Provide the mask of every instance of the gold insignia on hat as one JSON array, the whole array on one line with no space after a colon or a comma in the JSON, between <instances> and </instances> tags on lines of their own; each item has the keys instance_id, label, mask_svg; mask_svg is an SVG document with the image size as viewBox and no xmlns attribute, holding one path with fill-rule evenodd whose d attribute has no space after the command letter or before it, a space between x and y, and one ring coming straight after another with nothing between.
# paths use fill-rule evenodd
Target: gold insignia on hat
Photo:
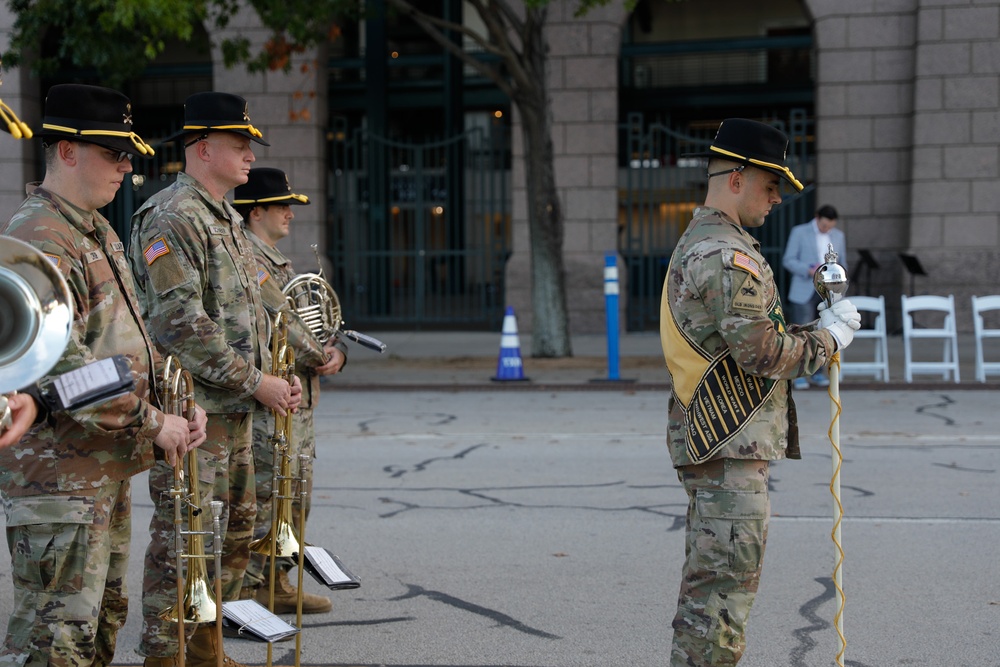
<instances>
[{"instance_id":1,"label":"gold insignia on hat","mask_svg":"<svg viewBox=\"0 0 1000 667\"><path fill-rule=\"evenodd\" d=\"M127 102L126 108L126 112L123 116L123 123L128 125L132 125L133 123L132 119L131 104Z\"/></svg>"},{"instance_id":2,"label":"gold insignia on hat","mask_svg":"<svg viewBox=\"0 0 1000 667\"><path fill-rule=\"evenodd\" d=\"M248 122L250 121L250 117L248 111L248 103L245 103L245 105L243 115L243 120Z\"/></svg>"}]
</instances>

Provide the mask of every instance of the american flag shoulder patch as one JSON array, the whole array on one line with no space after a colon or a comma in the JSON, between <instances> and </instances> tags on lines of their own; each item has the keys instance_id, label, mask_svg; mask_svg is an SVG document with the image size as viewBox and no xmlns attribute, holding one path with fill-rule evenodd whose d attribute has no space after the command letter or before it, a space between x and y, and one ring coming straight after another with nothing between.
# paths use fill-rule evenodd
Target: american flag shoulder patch
<instances>
[{"instance_id":1,"label":"american flag shoulder patch","mask_svg":"<svg viewBox=\"0 0 1000 667\"><path fill-rule=\"evenodd\" d=\"M258 270L257 275L258 285L261 286L270 278L270 274L262 267L258 265Z\"/></svg>"},{"instance_id":2,"label":"american flag shoulder patch","mask_svg":"<svg viewBox=\"0 0 1000 667\"><path fill-rule=\"evenodd\" d=\"M734 256L733 261L733 265L750 273L756 278L760 277L761 270L758 262L754 259L744 253L737 251Z\"/></svg>"},{"instance_id":3,"label":"american flag shoulder patch","mask_svg":"<svg viewBox=\"0 0 1000 667\"><path fill-rule=\"evenodd\" d=\"M48 253L43 253L48 260L57 268L59 268L61 263L61 258L57 255L52 254Z\"/></svg>"},{"instance_id":4,"label":"american flag shoulder patch","mask_svg":"<svg viewBox=\"0 0 1000 667\"><path fill-rule=\"evenodd\" d=\"M144 255L147 265L151 265L156 259L171 252L165 242L165 238L161 237L151 243L144 251Z\"/></svg>"}]
</instances>

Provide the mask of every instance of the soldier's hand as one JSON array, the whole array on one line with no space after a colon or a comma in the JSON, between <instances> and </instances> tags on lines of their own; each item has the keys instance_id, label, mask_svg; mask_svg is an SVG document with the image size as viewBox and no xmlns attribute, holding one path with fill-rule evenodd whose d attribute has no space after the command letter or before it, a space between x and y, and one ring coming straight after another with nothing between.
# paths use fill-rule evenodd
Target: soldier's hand
<instances>
[{"instance_id":1,"label":"soldier's hand","mask_svg":"<svg viewBox=\"0 0 1000 667\"><path fill-rule=\"evenodd\" d=\"M845 298L836 302L831 306L827 307L826 302L821 302L818 306L818 310L824 327L829 321L830 316L836 317L856 331L860 329L861 316L856 307L849 299Z\"/></svg>"},{"instance_id":2,"label":"soldier's hand","mask_svg":"<svg viewBox=\"0 0 1000 667\"><path fill-rule=\"evenodd\" d=\"M289 409L292 413L296 412L301 403L302 397L302 387L300 379L298 376L293 376L293 380L291 384L291 398L289 404Z\"/></svg>"},{"instance_id":3,"label":"soldier's hand","mask_svg":"<svg viewBox=\"0 0 1000 667\"><path fill-rule=\"evenodd\" d=\"M176 465L180 458L187 450L190 434L187 420L183 417L165 413L163 427L153 442L164 451L166 462L172 466Z\"/></svg>"},{"instance_id":4,"label":"soldier's hand","mask_svg":"<svg viewBox=\"0 0 1000 667\"><path fill-rule=\"evenodd\" d=\"M339 373L346 361L344 353L338 348L332 345L324 346L324 352L327 356L327 361L321 366L315 368L314 372L321 376Z\"/></svg>"},{"instance_id":5,"label":"soldier's hand","mask_svg":"<svg viewBox=\"0 0 1000 667\"><path fill-rule=\"evenodd\" d=\"M292 399L292 389L287 381L274 375L264 374L260 385L253 395L256 400L266 407L271 409L281 416L286 416Z\"/></svg>"},{"instance_id":6,"label":"soldier's hand","mask_svg":"<svg viewBox=\"0 0 1000 667\"><path fill-rule=\"evenodd\" d=\"M8 406L11 412L11 423L0 435L0 449L17 443L26 432L31 428L38 414L38 407L33 397L27 394L13 394L7 396Z\"/></svg>"},{"instance_id":7,"label":"soldier's hand","mask_svg":"<svg viewBox=\"0 0 1000 667\"><path fill-rule=\"evenodd\" d=\"M189 440L186 451L194 449L204 443L207 437L207 414L201 407L196 405L194 409L194 414L188 422L189 436Z\"/></svg>"}]
</instances>

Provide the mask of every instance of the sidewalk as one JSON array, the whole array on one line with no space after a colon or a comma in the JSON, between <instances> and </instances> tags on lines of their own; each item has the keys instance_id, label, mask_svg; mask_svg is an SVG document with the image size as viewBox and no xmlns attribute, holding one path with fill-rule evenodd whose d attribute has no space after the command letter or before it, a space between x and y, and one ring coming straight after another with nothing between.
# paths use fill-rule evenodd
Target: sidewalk
<instances>
[{"instance_id":1,"label":"sidewalk","mask_svg":"<svg viewBox=\"0 0 1000 667\"><path fill-rule=\"evenodd\" d=\"M573 357L553 359L531 357L531 334L520 334L520 341L525 381L495 381L501 336L499 332L367 332L387 344L387 352L380 354L350 342L349 362L341 375L323 379L324 388L405 389L459 387L463 389L511 389L534 390L569 388L580 390L599 389L668 390L669 386L658 335L654 332L628 333L620 336L618 382L609 378L607 342L604 335L582 335L571 338ZM915 375L913 384L904 383L902 336L889 336L890 383L875 382L872 378L854 375L842 379L843 386L872 389L922 389L931 388L1000 389L1000 376L991 376L986 384L975 382L975 357L974 340L971 333L959 333L960 385L933 375ZM917 340L913 358L921 360L940 358L942 344L938 341ZM857 354L867 356L869 349L869 341L859 341Z\"/></svg>"}]
</instances>

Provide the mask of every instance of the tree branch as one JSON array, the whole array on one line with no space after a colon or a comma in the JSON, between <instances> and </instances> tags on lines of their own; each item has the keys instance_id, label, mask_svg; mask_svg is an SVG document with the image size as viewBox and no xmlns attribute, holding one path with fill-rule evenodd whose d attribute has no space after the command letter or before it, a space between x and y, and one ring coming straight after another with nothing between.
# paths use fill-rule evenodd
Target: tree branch
<instances>
[{"instance_id":1,"label":"tree branch","mask_svg":"<svg viewBox=\"0 0 1000 667\"><path fill-rule=\"evenodd\" d=\"M499 70L475 58L452 40L446 37L443 31L448 30L454 31L471 38L487 53L498 56L509 69L513 57L517 57L503 41L499 46L507 46L508 48L498 48L497 44L487 40L481 35L462 25L428 15L416 8L406 0L386 0L392 5L414 20L434 41L460 60L488 78L499 87L504 94L513 99L516 91L509 81L503 76Z\"/></svg>"}]
</instances>

